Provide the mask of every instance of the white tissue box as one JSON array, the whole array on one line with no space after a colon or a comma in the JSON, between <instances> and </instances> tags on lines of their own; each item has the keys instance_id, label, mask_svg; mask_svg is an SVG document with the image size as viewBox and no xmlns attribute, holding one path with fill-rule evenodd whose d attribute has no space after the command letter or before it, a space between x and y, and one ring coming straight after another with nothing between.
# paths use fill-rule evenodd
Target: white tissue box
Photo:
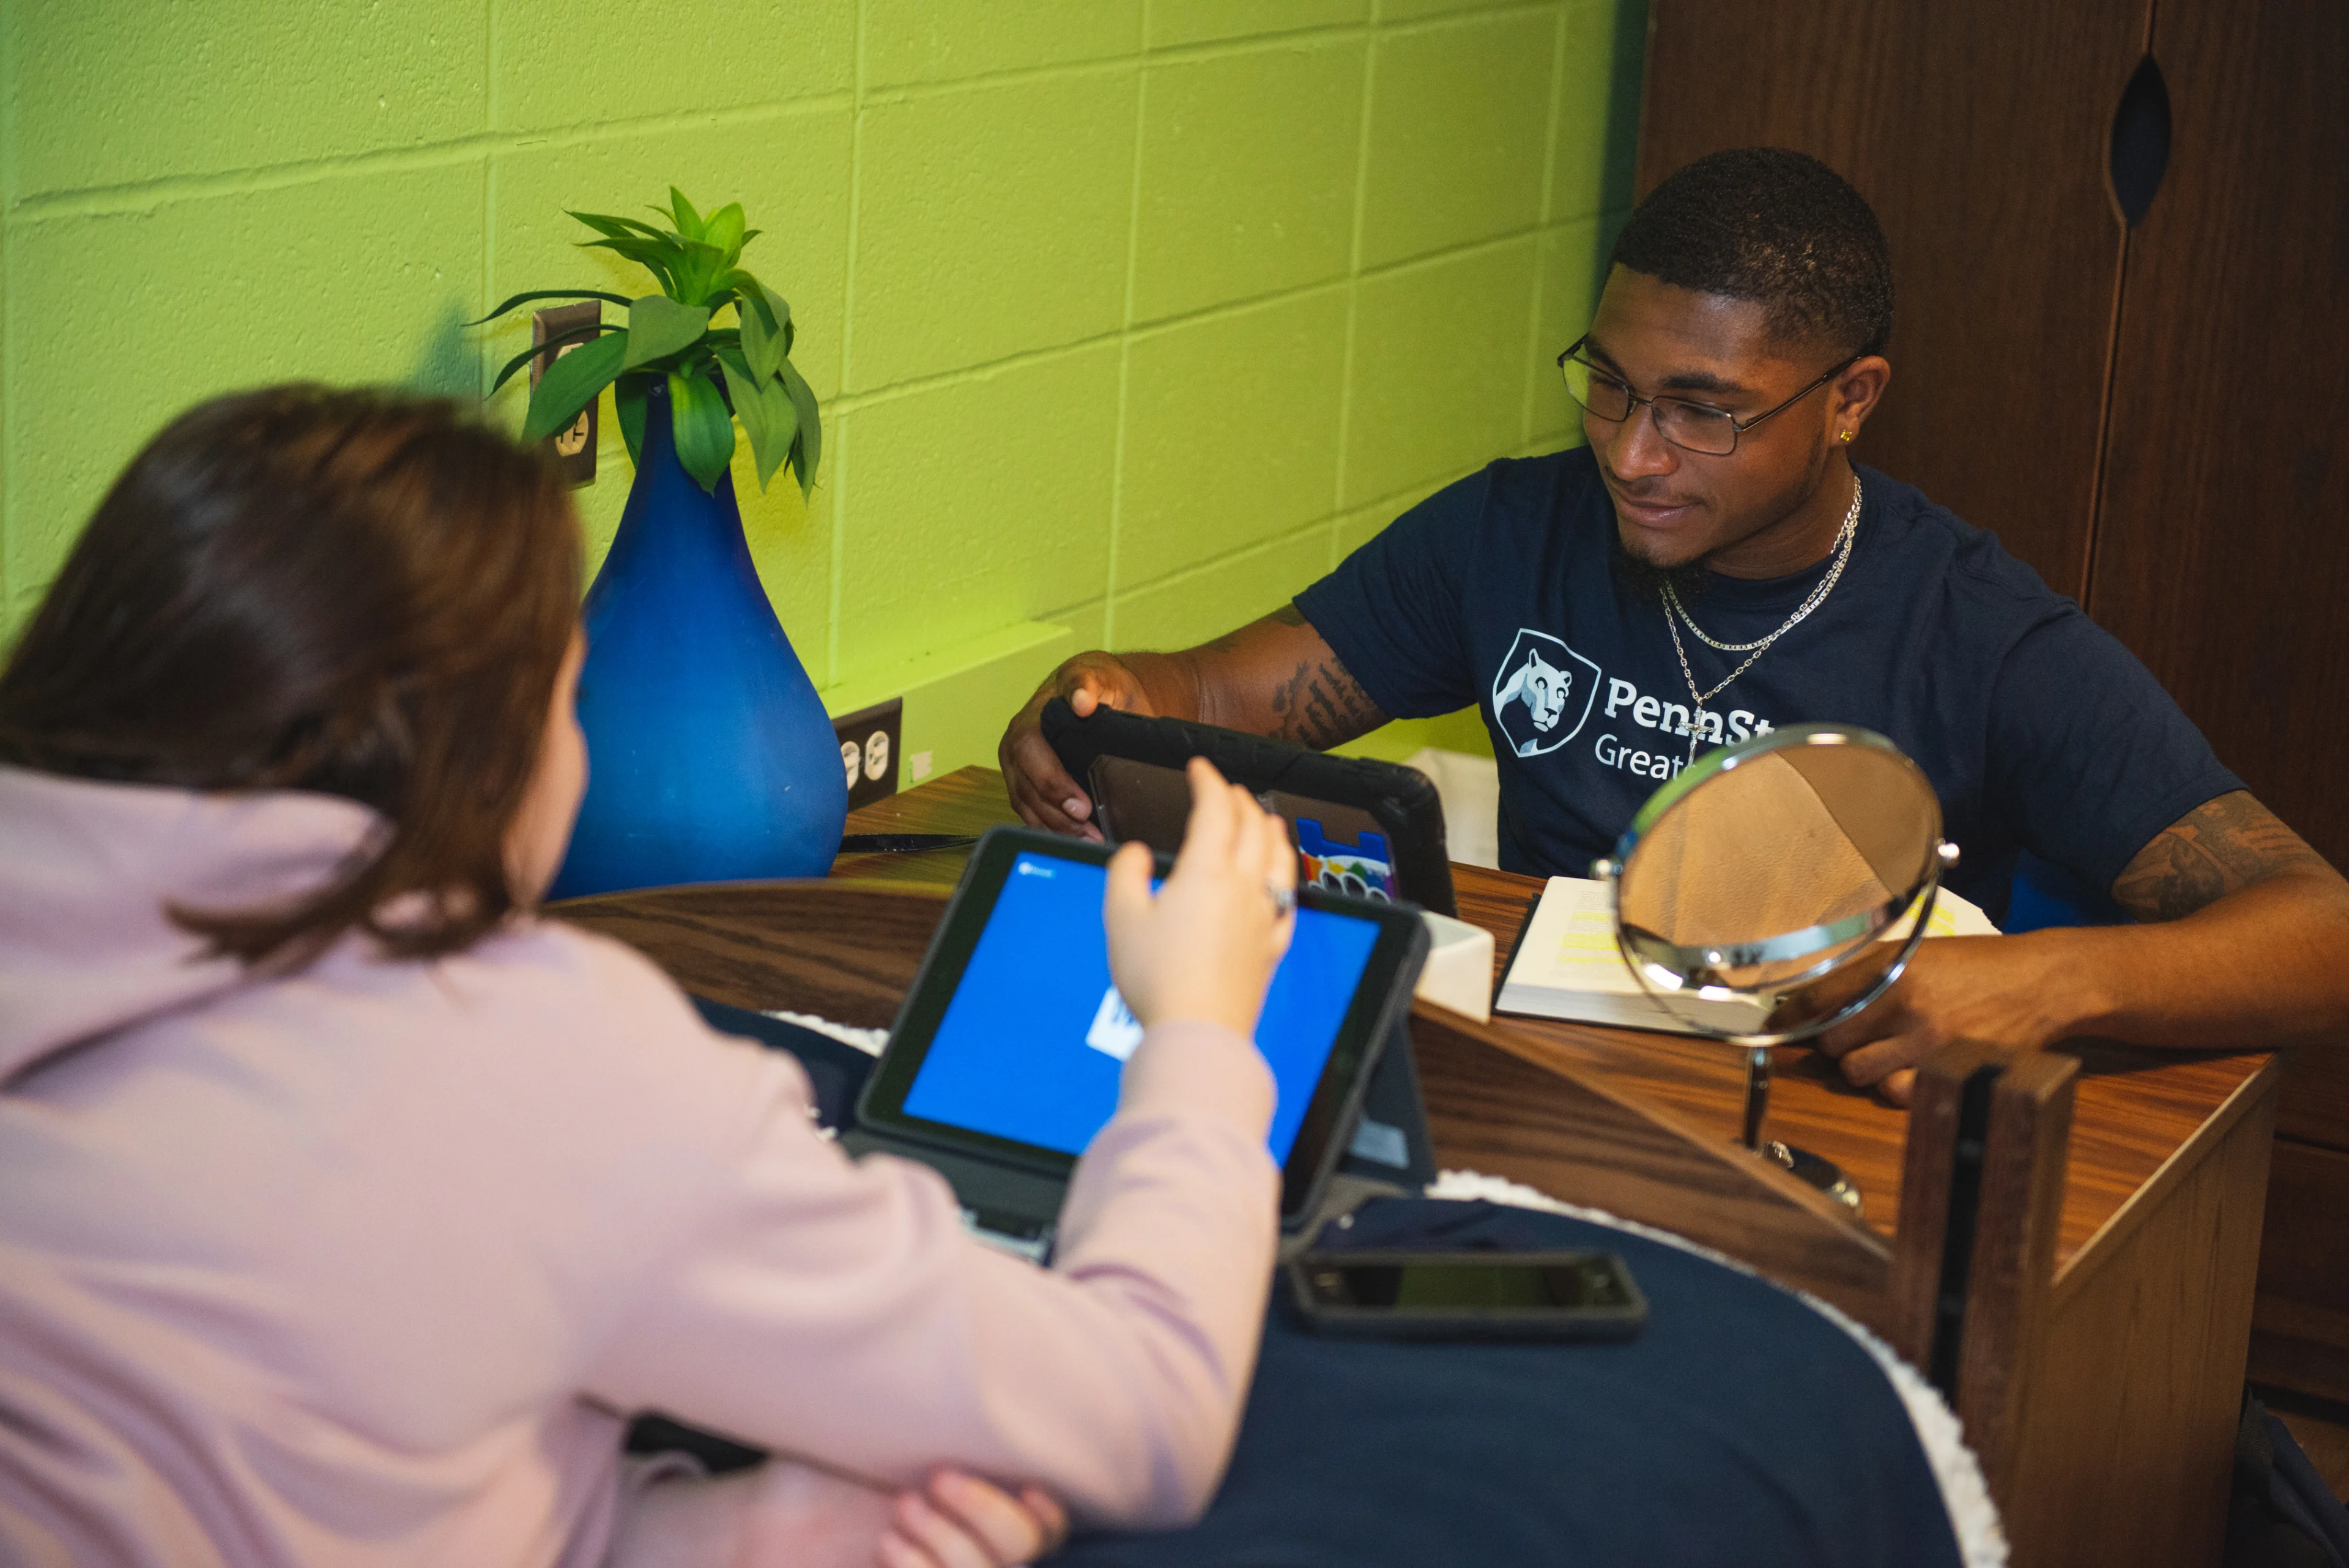
<instances>
[{"instance_id":1,"label":"white tissue box","mask_svg":"<svg viewBox=\"0 0 2349 1568\"><path fill-rule=\"evenodd\" d=\"M1414 992L1418 997L1482 1023L1490 1021L1495 948L1493 936L1483 929L1449 917L1423 911L1431 937L1431 949Z\"/></svg>"}]
</instances>

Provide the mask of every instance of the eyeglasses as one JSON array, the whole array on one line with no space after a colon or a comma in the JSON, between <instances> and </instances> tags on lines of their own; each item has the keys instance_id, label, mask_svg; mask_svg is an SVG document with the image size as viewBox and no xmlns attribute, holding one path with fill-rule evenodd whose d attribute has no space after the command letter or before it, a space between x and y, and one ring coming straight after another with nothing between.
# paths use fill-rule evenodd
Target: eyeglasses
<instances>
[{"instance_id":1,"label":"eyeglasses","mask_svg":"<svg viewBox=\"0 0 2349 1568\"><path fill-rule=\"evenodd\" d=\"M1557 360L1569 396L1593 416L1609 423L1627 420L1642 404L1651 410L1657 431L1664 440L1685 450L1705 455L1730 455L1736 451L1739 436L1785 410L1825 385L1857 360L1857 356L1843 361L1776 406L1752 418L1741 420L1724 410L1671 397L1648 398L1637 394L1619 378L1577 357L1588 339L1584 337L1561 354Z\"/></svg>"}]
</instances>

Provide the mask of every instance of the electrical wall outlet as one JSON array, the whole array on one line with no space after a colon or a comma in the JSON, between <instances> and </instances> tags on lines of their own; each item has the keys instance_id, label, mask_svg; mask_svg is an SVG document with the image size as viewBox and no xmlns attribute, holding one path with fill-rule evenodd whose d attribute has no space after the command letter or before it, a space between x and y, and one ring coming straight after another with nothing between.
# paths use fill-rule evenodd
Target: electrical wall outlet
<instances>
[{"instance_id":1,"label":"electrical wall outlet","mask_svg":"<svg viewBox=\"0 0 2349 1568\"><path fill-rule=\"evenodd\" d=\"M572 426L548 438L564 476L575 488L595 483L599 424L599 399L590 402ZM579 327L600 323L602 304L590 300L574 305L538 310L533 317L533 340L534 347ZM533 393L552 362L590 341L585 337L531 360L530 381Z\"/></svg>"},{"instance_id":2,"label":"electrical wall outlet","mask_svg":"<svg viewBox=\"0 0 2349 1568\"><path fill-rule=\"evenodd\" d=\"M833 720L849 792L849 805L852 810L895 794L899 784L903 698L892 699Z\"/></svg>"}]
</instances>

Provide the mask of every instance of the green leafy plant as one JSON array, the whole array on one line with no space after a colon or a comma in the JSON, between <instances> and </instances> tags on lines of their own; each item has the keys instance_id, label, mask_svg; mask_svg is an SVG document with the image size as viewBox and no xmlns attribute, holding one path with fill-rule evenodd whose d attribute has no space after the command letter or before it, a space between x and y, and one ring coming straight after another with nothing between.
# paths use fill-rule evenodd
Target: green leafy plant
<instances>
[{"instance_id":1,"label":"green leafy plant","mask_svg":"<svg viewBox=\"0 0 2349 1568\"><path fill-rule=\"evenodd\" d=\"M584 325L516 356L500 369L492 392L539 356L578 343L549 365L529 400L524 439L541 440L571 425L606 386L613 386L618 418L632 459L641 461L647 390L655 378L667 378L677 451L684 468L706 492L712 491L731 462L738 418L748 435L762 490L776 469L788 462L804 493L812 490L821 453L817 400L789 358L795 334L788 303L738 264L743 246L761 231L747 229L740 203L730 203L704 219L674 186L669 207L649 209L674 226L581 212L568 213L602 236L581 245L609 250L651 271L663 291L636 298L600 290L539 290L514 295L473 325L489 322L524 304L543 300L597 300L626 306L626 323ZM737 325L713 326L717 313L731 306Z\"/></svg>"}]
</instances>

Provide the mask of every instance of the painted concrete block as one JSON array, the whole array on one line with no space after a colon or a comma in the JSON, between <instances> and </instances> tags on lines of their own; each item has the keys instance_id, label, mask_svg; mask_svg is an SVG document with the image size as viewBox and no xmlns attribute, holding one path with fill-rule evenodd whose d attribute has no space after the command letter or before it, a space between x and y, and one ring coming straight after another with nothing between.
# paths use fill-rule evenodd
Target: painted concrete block
<instances>
[{"instance_id":1,"label":"painted concrete block","mask_svg":"<svg viewBox=\"0 0 2349 1568\"><path fill-rule=\"evenodd\" d=\"M1353 505L1460 471L1517 448L1524 398L1526 346L1532 329L1535 240L1529 237L1365 279L1359 287L1344 490L1347 505Z\"/></svg>"},{"instance_id":2,"label":"painted concrete block","mask_svg":"<svg viewBox=\"0 0 2349 1568\"><path fill-rule=\"evenodd\" d=\"M942 4L937 0L868 0L864 38L865 77L867 90L913 83L960 79L1005 71L1093 60L1134 53L1142 43L1142 0L991 0L986 5Z\"/></svg>"},{"instance_id":3,"label":"painted concrete block","mask_svg":"<svg viewBox=\"0 0 2349 1568\"><path fill-rule=\"evenodd\" d=\"M1145 88L1134 292L1136 318L1149 320L1331 278L1347 270L1351 244L1366 49L1357 38L1180 60L1153 67Z\"/></svg>"},{"instance_id":4,"label":"painted concrete block","mask_svg":"<svg viewBox=\"0 0 2349 1568\"><path fill-rule=\"evenodd\" d=\"M1160 48L1324 27L1359 25L1369 18L1369 0L1154 0L1149 13L1150 47Z\"/></svg>"},{"instance_id":5,"label":"painted concrete block","mask_svg":"<svg viewBox=\"0 0 2349 1568\"><path fill-rule=\"evenodd\" d=\"M847 430L841 471L848 522L843 552L840 679L854 680L883 659L934 649L1098 594L1105 579L1116 418L1118 349L1102 345L915 390L857 408L841 421Z\"/></svg>"},{"instance_id":6,"label":"painted concrete block","mask_svg":"<svg viewBox=\"0 0 2349 1568\"><path fill-rule=\"evenodd\" d=\"M7 400L0 397L0 648L13 647L17 631L35 607L28 594L17 591L23 578L11 568L15 536L10 525L7 500L11 470L7 432L9 426ZM9 245L6 223L0 220L0 325L7 320ZM5 371L10 350L5 331L0 329L0 388L6 385Z\"/></svg>"},{"instance_id":7,"label":"painted concrete block","mask_svg":"<svg viewBox=\"0 0 2349 1568\"><path fill-rule=\"evenodd\" d=\"M845 108L783 113L742 123L607 133L583 141L542 141L495 156L493 198L498 237L487 304L525 290L554 287L605 288L636 298L658 288L650 272L607 251L580 248L595 234L566 214L571 209L649 218L646 205L664 202L673 182L705 213L739 200L760 234L746 246L741 263L791 302L797 332L792 359L822 399L837 393L843 341L852 140L852 114ZM491 341L498 363L530 346L528 311L498 325ZM527 391L518 379L499 400L519 411ZM620 307L606 306L606 319L621 319Z\"/></svg>"},{"instance_id":8,"label":"painted concrete block","mask_svg":"<svg viewBox=\"0 0 2349 1568\"><path fill-rule=\"evenodd\" d=\"M717 110L847 92L854 81L856 0L697 0L688 7L646 6L628 0L495 0L497 116L501 129L553 129L649 118L688 119Z\"/></svg>"},{"instance_id":9,"label":"painted concrete block","mask_svg":"<svg viewBox=\"0 0 2349 1568\"><path fill-rule=\"evenodd\" d=\"M405 384L468 394L477 384L477 354L461 324L481 309L483 168L480 164L350 175L310 184L161 203L148 211L12 223L8 256L16 321L37 300L39 329L10 342L10 384L25 392L8 410L9 531L14 590L47 581L113 476L162 424L194 402L232 389L293 379ZM121 341L126 323L150 323L170 351L145 355L128 375L119 356L92 352L92 345Z\"/></svg>"},{"instance_id":10,"label":"painted concrete block","mask_svg":"<svg viewBox=\"0 0 2349 1568\"><path fill-rule=\"evenodd\" d=\"M1605 272L1601 221L1592 218L1545 230L1540 239L1541 277L1535 328L1529 348L1526 440L1554 446L1580 441L1580 410L1565 390L1556 358L1588 328Z\"/></svg>"},{"instance_id":11,"label":"painted concrete block","mask_svg":"<svg viewBox=\"0 0 2349 1568\"><path fill-rule=\"evenodd\" d=\"M778 471L763 493L758 489L755 462L746 440L739 436L730 474L743 520L746 541L756 568L781 622L812 679L821 685L830 679L831 591L833 568L833 497L821 480L810 504L787 469Z\"/></svg>"},{"instance_id":12,"label":"painted concrete block","mask_svg":"<svg viewBox=\"0 0 2349 1568\"><path fill-rule=\"evenodd\" d=\"M902 745L907 784L973 764L995 766L1001 732L1050 670L1080 648L1068 627L1052 623L1021 622L884 668L819 691L828 711L836 717L899 695L904 699ZM925 755L928 760L926 775L920 771Z\"/></svg>"},{"instance_id":13,"label":"painted concrete block","mask_svg":"<svg viewBox=\"0 0 2349 1568\"><path fill-rule=\"evenodd\" d=\"M21 622L106 482L163 418L224 387L295 374L473 391L528 328L469 334L460 324L505 292L564 281L647 290L636 269L579 250L564 205L629 210L678 182L705 202L740 197L767 232L747 258L795 302L802 366L827 403L829 450L812 514L787 477L761 497L739 456L736 478L753 556L808 667L827 684L926 659L942 670L1028 616L1090 645L1117 627L1186 642L1261 612L1419 493L1495 454L1554 442L1542 376L1571 309L1573 228L1595 213L1600 239L1627 202L1642 0L1009 0L979 7L890 0L697 0L690 26L616 0L325 0L116 7L0 2L16 204L0 218L9 402L0 408L0 639ZM1318 522L1338 501L1326 294L1216 323L1183 317L1345 279L1365 171L1364 262L1341 519ZM1119 328L1146 327L1127 348L1124 595L1106 599ZM607 420L600 483L575 494L592 552L601 556L631 478L616 424ZM88 353L129 319L171 322L172 351L128 381ZM1530 181L1549 265L1475 248L1492 235L1534 231ZM1010 398L989 403L955 373L1008 361ZM861 9L869 118L852 129ZM404 155L357 175L331 161L388 151ZM1358 169L1364 119L1376 108L1376 153ZM1417 263L1469 245L1449 274ZM168 181L206 175L202 200Z\"/></svg>"},{"instance_id":14,"label":"painted concrete block","mask_svg":"<svg viewBox=\"0 0 2349 1568\"><path fill-rule=\"evenodd\" d=\"M1478 10L1487 10L1510 5L1513 0L1381 0L1379 14L1381 22L1392 24Z\"/></svg>"},{"instance_id":15,"label":"painted concrete block","mask_svg":"<svg viewBox=\"0 0 2349 1568\"><path fill-rule=\"evenodd\" d=\"M1344 380L1346 303L1343 288L1331 288L1236 313L1187 322L1134 341L1130 353L1117 576L1120 588L1145 584L1296 529L1328 514L1334 504L1339 428Z\"/></svg>"},{"instance_id":16,"label":"painted concrete block","mask_svg":"<svg viewBox=\"0 0 2349 1568\"><path fill-rule=\"evenodd\" d=\"M852 337L846 376L850 389L872 389L1092 337L1122 323L1134 165L1138 72L1127 69L1022 81L874 107L866 115L862 149Z\"/></svg>"},{"instance_id":17,"label":"painted concrete block","mask_svg":"<svg viewBox=\"0 0 2349 1568\"><path fill-rule=\"evenodd\" d=\"M1644 0L1569 0L1565 11L1557 122L1546 221L1557 223L1592 216L1609 207L1628 208L1633 202L1639 107L1647 19Z\"/></svg>"},{"instance_id":18,"label":"painted concrete block","mask_svg":"<svg viewBox=\"0 0 2349 1568\"><path fill-rule=\"evenodd\" d=\"M16 133L14 198L422 145L479 132L486 124L484 0L419 0L388 6L348 0L311 0L300 5L112 5L16 3L0 9L13 35L12 113Z\"/></svg>"},{"instance_id":19,"label":"painted concrete block","mask_svg":"<svg viewBox=\"0 0 2349 1568\"><path fill-rule=\"evenodd\" d=\"M1450 714L1429 719L1394 721L1362 737L1330 749L1335 753L1409 764L1420 751L1428 748L1490 758L1494 750L1479 708L1467 707Z\"/></svg>"},{"instance_id":20,"label":"painted concrete block","mask_svg":"<svg viewBox=\"0 0 2349 1568\"><path fill-rule=\"evenodd\" d=\"M1440 481L1415 485L1407 490L1366 504L1336 518L1333 565L1363 545L1412 508L1456 477L1448 475Z\"/></svg>"},{"instance_id":21,"label":"painted concrete block","mask_svg":"<svg viewBox=\"0 0 2349 1568\"><path fill-rule=\"evenodd\" d=\"M1319 523L1297 534L1168 580L1117 596L1111 630L1112 646L1120 649L1181 649L1197 644L1278 609L1306 587L1327 573L1330 549L1330 525Z\"/></svg>"},{"instance_id":22,"label":"painted concrete block","mask_svg":"<svg viewBox=\"0 0 2349 1568\"><path fill-rule=\"evenodd\" d=\"M1473 18L1380 38L1373 69L1369 161L1364 182L1361 263L1370 268L1529 228L1538 221L1556 16L1546 11Z\"/></svg>"},{"instance_id":23,"label":"painted concrete block","mask_svg":"<svg viewBox=\"0 0 2349 1568\"><path fill-rule=\"evenodd\" d=\"M1072 635L1074 649L1081 651L1100 649L1104 645L1105 622L1107 608L1107 599L1095 599L1083 604L1051 612L1046 618L1069 628Z\"/></svg>"}]
</instances>

